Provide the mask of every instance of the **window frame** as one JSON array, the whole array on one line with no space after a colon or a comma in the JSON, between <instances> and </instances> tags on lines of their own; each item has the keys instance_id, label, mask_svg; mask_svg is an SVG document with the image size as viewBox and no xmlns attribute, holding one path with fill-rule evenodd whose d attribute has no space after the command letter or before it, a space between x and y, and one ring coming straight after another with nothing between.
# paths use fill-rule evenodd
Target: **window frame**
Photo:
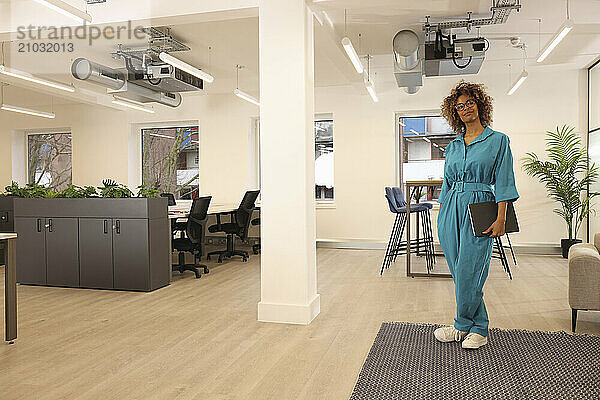
<instances>
[{"instance_id":1,"label":"window frame","mask_svg":"<svg viewBox=\"0 0 600 400\"><path fill-rule=\"evenodd\" d=\"M144 131L155 129L161 130L166 129L195 128L197 129L198 141L198 151L197 155L198 159L198 174L200 174L200 166L201 158L200 154L201 146L200 126L197 122L187 121L183 121L180 123L172 123L162 124L158 123L154 124L145 124L138 127L139 153L139 172L140 176L139 179L140 185L144 185L143 178L143 161L144 153L143 149L144 143L143 137L144 135ZM198 197L202 196L200 175L198 178ZM176 201L192 201L188 199L180 199L176 197Z\"/></svg>"},{"instance_id":2,"label":"window frame","mask_svg":"<svg viewBox=\"0 0 600 400\"><path fill-rule=\"evenodd\" d=\"M260 123L260 117L250 117L249 159L249 177L248 182L250 187L254 187L260 190L261 188L261 175L260 156L261 152ZM333 199L317 199L315 194L315 205L317 209L335 209L336 205L335 186L334 187L334 195ZM313 135L314 133L314 122L319 121L330 120L333 124L333 129L335 133L335 119L333 113L315 113L313 121ZM313 147L316 142L316 138L313 137ZM334 139L333 147L335 155L335 141ZM258 200L260 202L261 196L260 194ZM335 174L335 163L334 165L334 176Z\"/></svg>"},{"instance_id":3,"label":"window frame","mask_svg":"<svg viewBox=\"0 0 600 400\"><path fill-rule=\"evenodd\" d=\"M334 158L334 179L333 194L333 198L329 199L324 198L320 199L317 199L315 194L315 200L317 208L336 208L335 199L336 201L335 188L335 131L335 120L332 113L316 113L314 117L313 124L313 133L314 131L314 127L316 122L323 121L331 121L333 128L332 146ZM314 142L316 146L316 144L316 133Z\"/></svg>"},{"instance_id":4,"label":"window frame","mask_svg":"<svg viewBox=\"0 0 600 400\"><path fill-rule=\"evenodd\" d=\"M587 116L586 143L586 155L590 156L589 155L590 134L596 132L600 130L600 126L596 127L591 127L591 118L590 114L592 105L591 102L592 89L591 86L591 72L596 68L600 68L600 58L597 58L587 69L587 103L586 112ZM586 240L589 244L590 238L590 219L589 214L586 218ZM588 181L586 187L586 195L589 196L590 194L590 186ZM589 158L588 160L588 168L589 166Z\"/></svg>"},{"instance_id":5,"label":"window frame","mask_svg":"<svg viewBox=\"0 0 600 400\"><path fill-rule=\"evenodd\" d=\"M441 117L440 109L425 109L423 110L418 110L398 112L398 111L394 113L394 119L395 143L394 147L395 173L395 185L399 186L402 181L403 175L402 140L399 120L402 118L429 117Z\"/></svg>"},{"instance_id":6,"label":"window frame","mask_svg":"<svg viewBox=\"0 0 600 400\"><path fill-rule=\"evenodd\" d=\"M31 136L50 135L65 134L70 136L71 144L71 175L69 184L73 184L73 146L72 133L70 128L61 129L51 129L36 131L24 131L24 135L25 169L25 178L26 184L30 183L29 179L30 175L30 162L29 143L29 139Z\"/></svg>"}]
</instances>

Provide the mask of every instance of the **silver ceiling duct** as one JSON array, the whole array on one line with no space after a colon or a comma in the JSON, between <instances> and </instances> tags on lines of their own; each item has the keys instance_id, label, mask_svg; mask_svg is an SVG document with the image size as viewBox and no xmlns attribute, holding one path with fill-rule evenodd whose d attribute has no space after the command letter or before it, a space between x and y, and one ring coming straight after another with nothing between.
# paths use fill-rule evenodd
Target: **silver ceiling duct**
<instances>
[{"instance_id":1,"label":"silver ceiling duct","mask_svg":"<svg viewBox=\"0 0 600 400\"><path fill-rule=\"evenodd\" d=\"M82 80L87 80L101 85L111 89L119 89L124 86L126 79L123 73L90 61L84 58L77 58L72 64L71 69L72 75L76 78Z\"/></svg>"},{"instance_id":2,"label":"silver ceiling duct","mask_svg":"<svg viewBox=\"0 0 600 400\"><path fill-rule=\"evenodd\" d=\"M401 69L407 71L412 69L417 66L418 60L419 39L416 33L411 30L401 30L394 36L393 43L394 57L396 62Z\"/></svg>"},{"instance_id":3,"label":"silver ceiling duct","mask_svg":"<svg viewBox=\"0 0 600 400\"><path fill-rule=\"evenodd\" d=\"M178 107L182 102L182 96L178 93L171 93L156 91L127 81L125 74L119 71L88 60L84 58L78 58L73 63L71 67L72 75L77 79L92 82L103 86L109 89L109 93L117 95L120 97L144 103L154 102L172 107Z\"/></svg>"},{"instance_id":4,"label":"silver ceiling duct","mask_svg":"<svg viewBox=\"0 0 600 400\"><path fill-rule=\"evenodd\" d=\"M401 30L393 37L394 65L394 74L399 87L404 87L408 94L412 94L416 93L422 85L422 72L421 63L419 59L419 38L416 33L411 30Z\"/></svg>"}]
</instances>

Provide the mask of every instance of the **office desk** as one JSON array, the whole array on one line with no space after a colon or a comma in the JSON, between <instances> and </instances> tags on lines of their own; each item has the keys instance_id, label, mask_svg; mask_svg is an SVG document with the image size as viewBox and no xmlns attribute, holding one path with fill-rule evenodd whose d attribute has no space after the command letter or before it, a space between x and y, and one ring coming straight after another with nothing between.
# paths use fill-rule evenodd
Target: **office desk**
<instances>
[{"instance_id":1,"label":"office desk","mask_svg":"<svg viewBox=\"0 0 600 400\"><path fill-rule=\"evenodd\" d=\"M13 233L0 233L0 246L5 248L5 312L5 340L11 343L17 338L17 299L16 276L16 242L17 234Z\"/></svg>"},{"instance_id":2,"label":"office desk","mask_svg":"<svg viewBox=\"0 0 600 400\"><path fill-rule=\"evenodd\" d=\"M410 226L411 214L410 209L412 197L411 189L415 190L422 187L435 187L442 186L443 180L423 180L421 181L406 181L406 189L405 193L407 194L406 214L406 229L407 233L406 246L406 259L407 277L418 277L441 278L452 278L451 274L441 273L431 273L431 270L426 273L411 272L411 250L410 252L411 234Z\"/></svg>"},{"instance_id":3,"label":"office desk","mask_svg":"<svg viewBox=\"0 0 600 400\"><path fill-rule=\"evenodd\" d=\"M210 204L208 212L208 215L213 215L218 214L229 213L237 210L238 206L237 204ZM168 215L170 219L187 219L189 212L189 207L184 209L180 207L176 206L170 206L169 209L169 213Z\"/></svg>"}]
</instances>

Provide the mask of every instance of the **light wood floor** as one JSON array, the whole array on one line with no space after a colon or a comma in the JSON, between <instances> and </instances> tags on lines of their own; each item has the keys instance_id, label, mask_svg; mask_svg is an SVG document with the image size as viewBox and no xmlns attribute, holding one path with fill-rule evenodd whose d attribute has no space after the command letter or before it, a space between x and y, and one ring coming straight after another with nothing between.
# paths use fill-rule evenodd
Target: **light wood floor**
<instances>
[{"instance_id":1,"label":"light wood floor","mask_svg":"<svg viewBox=\"0 0 600 400\"><path fill-rule=\"evenodd\" d=\"M404 258L400 258L381 278L378 273L383 251L318 249L318 272L321 313L309 327L261 323L256 321L258 300L260 296L259 257L254 255L248 263L231 261L218 265L211 261L211 273L196 281L190 273L176 274L170 286L151 293L136 293L25 286L19 286L19 338L14 345L0 344L0 400L61 399L94 400L168 399L172 400L311 399L348 399L364 361L382 321L406 321L449 324L454 312L453 283L448 280L409 279L404 276ZM509 281L496 259L484 290L492 327L550 331L561 330L570 331L570 311L567 300L567 262L559 256L520 255L514 271L514 281ZM580 312L578 332L600 335L600 312ZM0 283L4 280L2 267L0 271Z\"/></svg>"}]
</instances>

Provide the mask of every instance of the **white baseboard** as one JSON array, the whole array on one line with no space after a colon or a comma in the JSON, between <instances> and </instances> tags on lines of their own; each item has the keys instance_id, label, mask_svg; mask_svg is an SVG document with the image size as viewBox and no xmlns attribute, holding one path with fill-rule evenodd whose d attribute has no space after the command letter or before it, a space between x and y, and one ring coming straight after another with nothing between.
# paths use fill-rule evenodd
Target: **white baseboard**
<instances>
[{"instance_id":1,"label":"white baseboard","mask_svg":"<svg viewBox=\"0 0 600 400\"><path fill-rule=\"evenodd\" d=\"M324 248L346 249L365 250L386 250L387 246L387 242L383 241L370 241L346 239L317 239L317 248ZM560 245L545 243L524 243L520 244L514 244L513 247L515 254L531 254L550 255L561 254L561 249ZM439 243L435 243L434 246L436 251L441 251ZM504 239L503 244L507 246L507 242ZM507 247L506 251L511 252Z\"/></svg>"},{"instance_id":2,"label":"white baseboard","mask_svg":"<svg viewBox=\"0 0 600 400\"><path fill-rule=\"evenodd\" d=\"M263 322L282 323L308 325L320 312L320 295L316 294L314 298L307 305L299 304L286 304L259 302L258 305L258 321Z\"/></svg>"}]
</instances>

